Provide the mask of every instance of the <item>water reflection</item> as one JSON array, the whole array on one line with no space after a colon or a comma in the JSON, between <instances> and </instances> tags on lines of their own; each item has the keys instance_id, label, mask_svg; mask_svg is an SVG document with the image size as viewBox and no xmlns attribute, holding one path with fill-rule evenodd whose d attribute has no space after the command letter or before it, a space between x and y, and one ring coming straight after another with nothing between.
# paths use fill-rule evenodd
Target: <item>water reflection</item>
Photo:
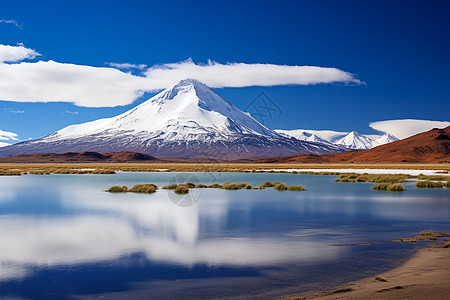
<instances>
[{"instance_id":1,"label":"water reflection","mask_svg":"<svg viewBox=\"0 0 450 300\"><path fill-rule=\"evenodd\" d=\"M280 180L290 184L305 184L307 192L279 192L272 189L261 191L227 191L211 189L203 190L196 205L185 207L174 206L173 191L159 190L153 195L107 193L103 190L114 184L131 186L136 183L153 182L163 185L171 181L167 174L120 174L112 176L92 175L69 175L27 176L0 179L0 284L18 279L38 278L42 269L80 267L96 273L96 266L118 261L134 273L137 263L126 258L134 255L145 258L145 263L151 266L141 278L131 280L154 280L154 271L178 273L180 267L190 269L205 266L214 270L224 267L239 269L252 268L266 274L268 266L277 272L290 269L290 276L278 275L280 284L285 284L287 276L296 285L301 272L300 264L314 264L335 263L346 257L347 262L364 253L361 247L353 253L351 247L329 247L330 244L392 239L424 228L424 224L435 224L431 229L439 230L439 226L448 226L450 217L448 191L426 191L409 188L402 194L375 192L366 184L336 184L327 176L297 176L289 174L245 174L229 173L221 181L249 182L256 186L267 180ZM214 277L215 271L207 271L208 277ZM368 247L370 258L380 254L371 253ZM171 265L169 270L160 264ZM219 270L216 276L225 276ZM380 245L377 251L387 247ZM114 283L122 283L120 278ZM204 179L198 174L199 181Z\"/></svg>"},{"instance_id":2,"label":"water reflection","mask_svg":"<svg viewBox=\"0 0 450 300\"><path fill-rule=\"evenodd\" d=\"M116 194L68 189L64 185L59 190L63 206L70 211L79 210L74 214L50 217L46 215L25 216L20 214L1 216L0 221L0 279L23 278L34 266L69 265L118 259L122 256L134 253L143 253L149 260L187 266L192 266L196 264L238 266L254 266L275 265L289 262L316 259L326 260L335 258L341 249L327 247L326 242L304 239L300 240L285 236L253 236L244 230L241 234L227 235L225 226L229 208L229 199L222 194L199 205L188 207L176 207L167 197L168 191L160 191L154 195ZM200 221L208 226L205 231L214 230L208 237L199 237Z\"/></svg>"}]
</instances>

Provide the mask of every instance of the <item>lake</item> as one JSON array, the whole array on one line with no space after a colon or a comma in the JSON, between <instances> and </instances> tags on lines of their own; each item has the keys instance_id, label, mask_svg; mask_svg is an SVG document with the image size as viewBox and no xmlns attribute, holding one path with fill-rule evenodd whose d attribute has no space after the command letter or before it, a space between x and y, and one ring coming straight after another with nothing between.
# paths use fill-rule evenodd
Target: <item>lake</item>
<instances>
[{"instance_id":1,"label":"lake","mask_svg":"<svg viewBox=\"0 0 450 300\"><path fill-rule=\"evenodd\" d=\"M186 173L164 172L148 173L120 172L114 175L32 175L0 177L0 297L35 299L87 299L100 297L121 299L216 298L266 297L299 292L375 275L399 264L424 243L401 243L388 240L414 235L423 230L446 231L450 226L450 189L416 189L413 182L404 183L406 191L402 193L372 191L372 183L334 183L336 176L260 173ZM160 189L154 194L113 194L103 191L113 185L126 185L130 187L137 183L153 183L159 186L190 181L196 183L246 182L256 186L268 180L306 186L307 191L245 190L231 191L216 189L191 189L188 195L176 195L171 191ZM333 244L379 242L373 245L337 246Z\"/></svg>"}]
</instances>

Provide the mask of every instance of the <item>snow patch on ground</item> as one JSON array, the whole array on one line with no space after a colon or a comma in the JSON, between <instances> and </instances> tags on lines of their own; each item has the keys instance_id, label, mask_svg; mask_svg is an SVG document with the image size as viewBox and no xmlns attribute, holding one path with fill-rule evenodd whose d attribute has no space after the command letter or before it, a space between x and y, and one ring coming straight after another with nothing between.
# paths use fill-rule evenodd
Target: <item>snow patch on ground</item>
<instances>
[{"instance_id":1,"label":"snow patch on ground","mask_svg":"<svg viewBox=\"0 0 450 300\"><path fill-rule=\"evenodd\" d=\"M403 169L262 169L256 171L273 171L277 172L280 171L291 172L295 171L300 172L329 172L350 173L354 173L361 174L365 173L372 174L406 174L415 176L420 174L427 175L435 175L450 176L450 174L442 173L446 170L425 170Z\"/></svg>"}]
</instances>

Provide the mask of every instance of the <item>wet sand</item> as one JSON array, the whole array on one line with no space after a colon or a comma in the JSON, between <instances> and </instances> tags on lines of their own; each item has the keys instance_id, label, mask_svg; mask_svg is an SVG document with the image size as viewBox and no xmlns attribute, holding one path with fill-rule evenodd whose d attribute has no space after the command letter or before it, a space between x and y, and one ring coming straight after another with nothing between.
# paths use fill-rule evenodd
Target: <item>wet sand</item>
<instances>
[{"instance_id":1,"label":"wet sand","mask_svg":"<svg viewBox=\"0 0 450 300\"><path fill-rule=\"evenodd\" d=\"M290 300L299 299L450 299L450 248L444 248L442 242L437 242L427 246L420 250L401 266L381 274L377 275L386 281L375 280L375 277L367 278L338 286L332 289L311 291L304 293L292 295L287 295L276 299Z\"/></svg>"}]
</instances>

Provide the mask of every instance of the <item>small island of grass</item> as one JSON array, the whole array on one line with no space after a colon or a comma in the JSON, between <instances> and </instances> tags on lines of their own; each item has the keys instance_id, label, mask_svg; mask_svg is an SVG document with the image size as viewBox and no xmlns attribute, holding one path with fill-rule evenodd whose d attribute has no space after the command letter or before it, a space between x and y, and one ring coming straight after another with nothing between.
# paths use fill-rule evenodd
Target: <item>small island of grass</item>
<instances>
[{"instance_id":1,"label":"small island of grass","mask_svg":"<svg viewBox=\"0 0 450 300\"><path fill-rule=\"evenodd\" d=\"M371 188L374 190L383 191L398 192L402 192L405 190L402 184L396 183L378 183Z\"/></svg>"},{"instance_id":2,"label":"small island of grass","mask_svg":"<svg viewBox=\"0 0 450 300\"><path fill-rule=\"evenodd\" d=\"M444 183L440 181L422 180L420 180L416 182L415 186L418 188L442 188L444 185Z\"/></svg>"}]
</instances>

